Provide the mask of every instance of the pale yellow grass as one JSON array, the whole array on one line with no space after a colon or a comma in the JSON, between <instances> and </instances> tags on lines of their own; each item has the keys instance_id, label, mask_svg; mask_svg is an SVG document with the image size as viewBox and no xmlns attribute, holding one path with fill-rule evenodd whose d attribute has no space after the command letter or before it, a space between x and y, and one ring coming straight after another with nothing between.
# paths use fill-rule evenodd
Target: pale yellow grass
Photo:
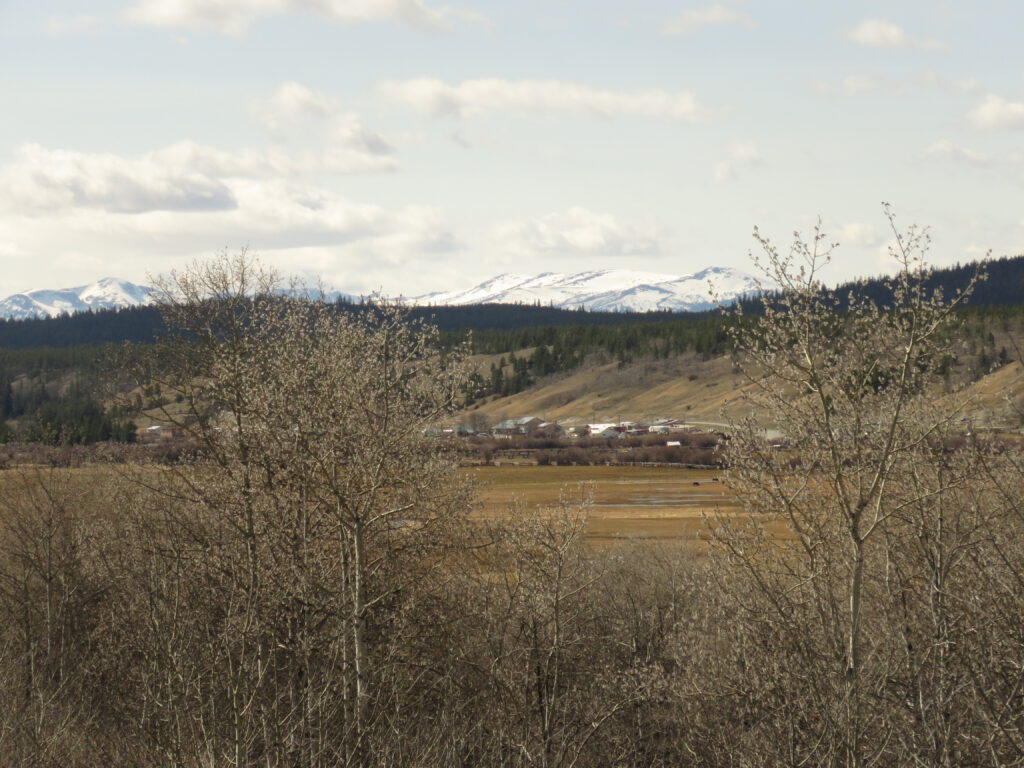
<instances>
[{"instance_id":1,"label":"pale yellow grass","mask_svg":"<svg viewBox=\"0 0 1024 768\"><path fill-rule=\"evenodd\" d=\"M510 514L516 501L528 506L553 507L565 493L571 502L587 492L592 500L588 510L587 538L595 543L629 539L695 541L707 532L705 515L723 514L732 516L740 511L738 502L718 472L709 470L601 466L589 467L502 466L469 468L462 470L480 484L480 516L499 517Z\"/></svg>"},{"instance_id":2,"label":"pale yellow grass","mask_svg":"<svg viewBox=\"0 0 1024 768\"><path fill-rule=\"evenodd\" d=\"M699 355L686 355L675 359L662 361L647 360L621 365L612 363L578 370L568 375L552 377L521 393L477 406L467 413L478 413L488 421L497 422L503 418L533 415L551 420L586 422L630 420L640 421L668 417L697 421L720 422L724 413L734 417L746 415L741 396L747 384L744 378L734 370L727 356L704 360Z\"/></svg>"}]
</instances>

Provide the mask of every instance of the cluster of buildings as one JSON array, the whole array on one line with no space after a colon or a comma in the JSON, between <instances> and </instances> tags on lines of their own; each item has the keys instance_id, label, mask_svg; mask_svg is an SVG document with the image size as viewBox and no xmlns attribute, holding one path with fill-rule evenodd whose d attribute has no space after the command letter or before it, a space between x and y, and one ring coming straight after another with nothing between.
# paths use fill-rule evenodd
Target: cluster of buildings
<instances>
[{"instance_id":1,"label":"cluster of buildings","mask_svg":"<svg viewBox=\"0 0 1024 768\"><path fill-rule=\"evenodd\" d=\"M587 437L610 438L620 438L685 431L700 431L677 419L657 419L649 423L632 421L604 422L581 424L561 424L532 416L525 416L518 418L504 420L494 425L487 432L476 432L476 434L504 438L522 436L564 438L570 439Z\"/></svg>"}]
</instances>

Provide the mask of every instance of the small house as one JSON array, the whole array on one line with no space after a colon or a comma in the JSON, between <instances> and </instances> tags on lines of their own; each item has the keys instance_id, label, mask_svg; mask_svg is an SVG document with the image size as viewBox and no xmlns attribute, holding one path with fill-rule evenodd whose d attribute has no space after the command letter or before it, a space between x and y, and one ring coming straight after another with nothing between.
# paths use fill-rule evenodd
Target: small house
<instances>
[{"instance_id":1,"label":"small house","mask_svg":"<svg viewBox=\"0 0 1024 768\"><path fill-rule=\"evenodd\" d=\"M545 422L541 419L533 416L526 416L515 419L507 419L495 425L492 430L493 434L497 437L502 436L524 435L529 434L541 424Z\"/></svg>"}]
</instances>

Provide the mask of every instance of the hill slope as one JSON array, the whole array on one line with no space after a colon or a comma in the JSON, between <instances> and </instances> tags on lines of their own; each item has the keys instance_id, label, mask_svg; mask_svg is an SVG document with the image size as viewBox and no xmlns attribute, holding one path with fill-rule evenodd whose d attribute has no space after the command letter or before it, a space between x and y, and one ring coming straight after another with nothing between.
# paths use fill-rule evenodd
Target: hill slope
<instances>
[{"instance_id":1,"label":"hill slope","mask_svg":"<svg viewBox=\"0 0 1024 768\"><path fill-rule=\"evenodd\" d=\"M518 394L489 400L465 412L464 416L472 413L489 422L498 422L505 418L532 415L547 419L574 423L654 420L661 417L713 422L721 422L723 409L735 416L743 415L743 406L739 399L746 384L726 355L706 359L700 354L689 354L668 360L643 360L625 364L614 362L581 368L569 374L551 377Z\"/></svg>"}]
</instances>

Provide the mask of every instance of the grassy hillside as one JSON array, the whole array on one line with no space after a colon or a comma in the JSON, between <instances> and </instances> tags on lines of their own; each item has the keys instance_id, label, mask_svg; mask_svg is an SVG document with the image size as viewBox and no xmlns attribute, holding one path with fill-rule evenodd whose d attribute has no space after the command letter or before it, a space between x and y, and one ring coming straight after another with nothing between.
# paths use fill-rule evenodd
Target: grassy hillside
<instances>
[{"instance_id":1,"label":"grassy hillside","mask_svg":"<svg viewBox=\"0 0 1024 768\"><path fill-rule=\"evenodd\" d=\"M570 420L582 422L656 419L660 417L683 417L694 420L720 421L723 407L736 409L738 396L744 384L726 355L705 359L700 355L691 353L676 358L664 360L649 359L625 363L615 362L584 366L570 373L552 376L522 392L506 397L491 398L467 411L495 422L507 417L535 415L551 420Z\"/></svg>"},{"instance_id":2,"label":"grassy hillside","mask_svg":"<svg viewBox=\"0 0 1024 768\"><path fill-rule=\"evenodd\" d=\"M724 415L743 416L742 382L729 361L729 331L736 318L715 313L595 313L526 306L486 305L477 307L417 308L411 314L432 319L442 330L445 344L457 345L469 338L478 373L467 391L467 410L461 417L477 425L525 415L581 422L683 418L693 421L721 422ZM94 420L97 404L109 403L119 377L108 361L111 342L151 340L160 325L158 312L150 307L40 320L0 322L0 432L18 434L37 428L49 434L52 419ZM1015 426L1024 422L1024 375L1019 364L1024 337L1024 308L1021 304L1024 256L988 263L989 280L981 283L971 305L960 311L957 327L948 335L948 353L934 364L942 367L947 391L966 386L975 397L971 417L998 425ZM928 281L948 294L967 282L976 264L937 271ZM865 292L884 302L885 287L880 279L843 288ZM72 393L77 403L71 410L60 403ZM356 305L338 305L338 312L359 311ZM41 408L49 421L36 418Z\"/></svg>"},{"instance_id":3,"label":"grassy hillside","mask_svg":"<svg viewBox=\"0 0 1024 768\"><path fill-rule=\"evenodd\" d=\"M686 352L665 358L655 355L625 355L614 360L605 348L596 347L575 369L537 378L534 383L514 395L482 397L459 416L477 423L493 423L509 418L532 415L551 420L583 422L643 421L666 417L713 423L748 415L741 395L750 384L737 371L728 352L711 353ZM959 327L947 342L947 356L936 363L944 369L943 391L934 393L940 398L956 390L966 389L973 406L963 416L980 425L1016 428L1024 424L1024 317L1019 310L970 309L963 313ZM473 358L482 372L511 357L492 354ZM518 360L529 360L537 348L526 348L513 352Z\"/></svg>"}]
</instances>

